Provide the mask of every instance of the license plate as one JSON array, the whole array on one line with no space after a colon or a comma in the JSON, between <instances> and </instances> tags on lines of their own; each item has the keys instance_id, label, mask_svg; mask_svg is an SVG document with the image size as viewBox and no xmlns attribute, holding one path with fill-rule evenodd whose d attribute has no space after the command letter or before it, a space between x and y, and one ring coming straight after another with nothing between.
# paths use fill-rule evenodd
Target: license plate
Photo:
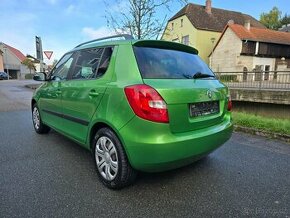
<instances>
[{"instance_id":1,"label":"license plate","mask_svg":"<svg viewBox=\"0 0 290 218\"><path fill-rule=\"evenodd\" d=\"M190 116L193 117L203 116L208 115L215 114L219 113L219 101L207 101L209 102L204 102L194 103L190 104Z\"/></svg>"}]
</instances>

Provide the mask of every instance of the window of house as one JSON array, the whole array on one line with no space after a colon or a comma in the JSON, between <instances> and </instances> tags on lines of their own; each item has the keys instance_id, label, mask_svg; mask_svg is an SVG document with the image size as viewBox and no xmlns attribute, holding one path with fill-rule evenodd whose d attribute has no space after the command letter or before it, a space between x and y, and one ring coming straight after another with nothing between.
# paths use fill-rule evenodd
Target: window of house
<instances>
[{"instance_id":1,"label":"window of house","mask_svg":"<svg viewBox=\"0 0 290 218\"><path fill-rule=\"evenodd\" d=\"M244 67L243 70L243 81L247 81L247 75L248 71L247 67Z\"/></svg>"},{"instance_id":2,"label":"window of house","mask_svg":"<svg viewBox=\"0 0 290 218\"><path fill-rule=\"evenodd\" d=\"M259 49L258 54L259 56L270 57L278 57L278 58L282 57L289 58L290 56L290 46L288 45L276 44L270 43L266 43L260 42L259 45Z\"/></svg>"},{"instance_id":3,"label":"window of house","mask_svg":"<svg viewBox=\"0 0 290 218\"><path fill-rule=\"evenodd\" d=\"M183 27L183 19L181 19L181 23L180 26Z\"/></svg>"},{"instance_id":4,"label":"window of house","mask_svg":"<svg viewBox=\"0 0 290 218\"><path fill-rule=\"evenodd\" d=\"M265 68L264 80L269 80L269 77L270 65L266 65Z\"/></svg>"},{"instance_id":5,"label":"window of house","mask_svg":"<svg viewBox=\"0 0 290 218\"><path fill-rule=\"evenodd\" d=\"M183 36L182 39L182 43L186 45L189 45L189 35L185 35L187 36Z\"/></svg>"},{"instance_id":6,"label":"window of house","mask_svg":"<svg viewBox=\"0 0 290 218\"><path fill-rule=\"evenodd\" d=\"M171 26L172 31L174 28L174 23L172 21Z\"/></svg>"},{"instance_id":7,"label":"window of house","mask_svg":"<svg viewBox=\"0 0 290 218\"><path fill-rule=\"evenodd\" d=\"M59 80L65 80L67 78L69 71L70 68L73 61L74 55L71 53L64 55L61 59L56 65L54 69L51 74L51 79L54 80L58 81Z\"/></svg>"},{"instance_id":8,"label":"window of house","mask_svg":"<svg viewBox=\"0 0 290 218\"><path fill-rule=\"evenodd\" d=\"M241 53L247 55L254 55L255 53L256 46L256 42L248 41L243 41L242 48L242 49Z\"/></svg>"},{"instance_id":9,"label":"window of house","mask_svg":"<svg viewBox=\"0 0 290 218\"><path fill-rule=\"evenodd\" d=\"M264 66L265 65L256 65L254 69L255 69L255 79L253 80L257 81L261 81L262 77L262 73Z\"/></svg>"}]
</instances>

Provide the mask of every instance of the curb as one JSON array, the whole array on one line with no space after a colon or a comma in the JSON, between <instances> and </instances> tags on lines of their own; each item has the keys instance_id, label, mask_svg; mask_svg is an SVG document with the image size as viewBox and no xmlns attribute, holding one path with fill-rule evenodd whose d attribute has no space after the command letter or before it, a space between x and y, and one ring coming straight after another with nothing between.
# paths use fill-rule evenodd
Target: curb
<instances>
[{"instance_id":1,"label":"curb","mask_svg":"<svg viewBox=\"0 0 290 218\"><path fill-rule=\"evenodd\" d=\"M246 127L237 125L234 126L235 131L238 131L252 134L269 138L272 138L280 140L285 142L290 143L290 135L277 133L271 132L266 131L253 128Z\"/></svg>"},{"instance_id":2,"label":"curb","mask_svg":"<svg viewBox=\"0 0 290 218\"><path fill-rule=\"evenodd\" d=\"M25 85L26 88L35 89L36 89L42 84L29 84Z\"/></svg>"}]
</instances>

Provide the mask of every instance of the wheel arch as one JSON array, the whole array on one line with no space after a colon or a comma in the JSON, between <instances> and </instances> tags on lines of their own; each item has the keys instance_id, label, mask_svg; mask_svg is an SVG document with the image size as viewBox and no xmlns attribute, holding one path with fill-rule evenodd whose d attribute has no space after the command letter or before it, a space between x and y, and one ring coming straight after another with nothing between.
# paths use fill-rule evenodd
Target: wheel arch
<instances>
[{"instance_id":1,"label":"wheel arch","mask_svg":"<svg viewBox=\"0 0 290 218\"><path fill-rule=\"evenodd\" d=\"M130 163L130 157L126 147L124 144L124 140L123 139L119 133L116 128L115 128L111 125L106 122L102 121L98 121L94 123L90 129L88 137L89 137L87 141L88 141L87 145L90 151L91 150L93 153L93 147L92 142L94 138L94 136L99 129L104 128L108 128L115 133L119 140L120 140L121 144L123 147L129 161Z\"/></svg>"},{"instance_id":2,"label":"wheel arch","mask_svg":"<svg viewBox=\"0 0 290 218\"><path fill-rule=\"evenodd\" d=\"M33 106L36 102L35 98L34 100L33 98L31 101L31 108L32 110Z\"/></svg>"}]
</instances>

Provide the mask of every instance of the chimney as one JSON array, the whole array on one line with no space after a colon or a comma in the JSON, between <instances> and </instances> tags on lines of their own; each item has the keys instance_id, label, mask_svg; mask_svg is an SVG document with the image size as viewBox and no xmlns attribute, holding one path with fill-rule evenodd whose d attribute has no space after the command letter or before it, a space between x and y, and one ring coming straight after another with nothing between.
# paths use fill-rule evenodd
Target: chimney
<instances>
[{"instance_id":1,"label":"chimney","mask_svg":"<svg viewBox=\"0 0 290 218\"><path fill-rule=\"evenodd\" d=\"M229 20L227 24L230 25L234 24L235 23L234 20L230 19L232 20Z\"/></svg>"},{"instance_id":2,"label":"chimney","mask_svg":"<svg viewBox=\"0 0 290 218\"><path fill-rule=\"evenodd\" d=\"M212 12L211 9L212 9L211 4L212 4L211 0L206 0L206 4L205 11L209 14L213 13Z\"/></svg>"},{"instance_id":3,"label":"chimney","mask_svg":"<svg viewBox=\"0 0 290 218\"><path fill-rule=\"evenodd\" d=\"M244 27L248 30L250 30L251 26L250 24L250 20L245 20Z\"/></svg>"}]
</instances>

